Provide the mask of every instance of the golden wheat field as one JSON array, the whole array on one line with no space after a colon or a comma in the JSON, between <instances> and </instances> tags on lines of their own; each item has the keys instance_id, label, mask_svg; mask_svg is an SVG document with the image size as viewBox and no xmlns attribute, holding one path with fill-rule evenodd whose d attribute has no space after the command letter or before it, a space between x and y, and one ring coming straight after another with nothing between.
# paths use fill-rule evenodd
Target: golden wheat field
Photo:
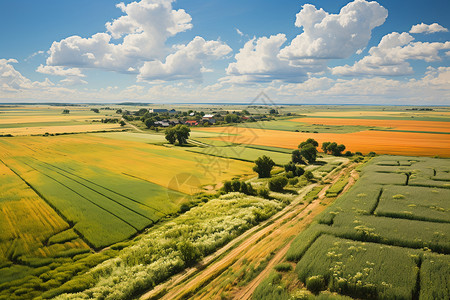
<instances>
[{"instance_id":1,"label":"golden wheat field","mask_svg":"<svg viewBox=\"0 0 450 300\"><path fill-rule=\"evenodd\" d=\"M450 135L446 134L418 133L408 132L364 131L344 134L322 133L306 133L259 129L241 128L235 127L232 132L236 135L225 136L212 138L213 139L245 144L270 146L288 148L292 149L297 148L299 143L309 138L313 138L320 143L332 141L346 145L346 149L353 152L358 151L365 153L373 151L379 154L384 154L428 156L435 156L450 157ZM226 128L215 127L213 128L202 128L202 131L217 132L226 132L231 130Z\"/></svg>"},{"instance_id":2,"label":"golden wheat field","mask_svg":"<svg viewBox=\"0 0 450 300\"><path fill-rule=\"evenodd\" d=\"M332 125L351 125L368 126L390 128L394 130L409 131L443 132L450 132L450 122L424 121L400 120L365 119L337 118L315 118L308 117L304 118L292 119L291 121L295 122L299 122L311 124Z\"/></svg>"}]
</instances>

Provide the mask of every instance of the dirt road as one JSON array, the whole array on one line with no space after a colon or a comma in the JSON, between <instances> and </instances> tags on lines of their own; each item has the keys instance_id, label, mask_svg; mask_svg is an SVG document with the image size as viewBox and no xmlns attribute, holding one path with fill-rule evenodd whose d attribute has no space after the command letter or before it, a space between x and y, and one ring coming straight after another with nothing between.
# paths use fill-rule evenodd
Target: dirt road
<instances>
[{"instance_id":1,"label":"dirt road","mask_svg":"<svg viewBox=\"0 0 450 300\"><path fill-rule=\"evenodd\" d=\"M316 184L309 185L301 190L299 196L281 211L262 223L249 230L213 254L202 260L198 265L179 274L145 294L140 299L153 299L157 298L168 299L218 299L222 297L240 299L249 299L257 285L263 280L276 264L283 260L293 238L302 230L311 223L314 217L325 209L327 203L324 192L343 175L354 169L355 164L345 166L342 170L330 173L324 180L332 180L320 192L320 197L309 204L302 203L304 197ZM247 278L247 285L241 285L251 270L264 262L267 264L263 270L252 278ZM266 260L271 257L270 261Z\"/></svg>"}]
</instances>

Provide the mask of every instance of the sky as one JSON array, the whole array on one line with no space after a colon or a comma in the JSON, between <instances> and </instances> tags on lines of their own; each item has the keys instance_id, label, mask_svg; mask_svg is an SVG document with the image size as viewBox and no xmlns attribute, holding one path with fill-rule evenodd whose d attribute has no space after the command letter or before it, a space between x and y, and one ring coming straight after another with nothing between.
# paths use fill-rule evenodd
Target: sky
<instances>
[{"instance_id":1,"label":"sky","mask_svg":"<svg viewBox=\"0 0 450 300\"><path fill-rule=\"evenodd\" d=\"M148 0L119 2L108 0L1 0L0 5L0 103L28 102L107 103L125 102L174 103L249 103L262 91L274 102L286 104L369 104L392 105L450 105L450 0L387 0L371 1L315 0L305 1L283 0L226 0Z\"/></svg>"}]
</instances>

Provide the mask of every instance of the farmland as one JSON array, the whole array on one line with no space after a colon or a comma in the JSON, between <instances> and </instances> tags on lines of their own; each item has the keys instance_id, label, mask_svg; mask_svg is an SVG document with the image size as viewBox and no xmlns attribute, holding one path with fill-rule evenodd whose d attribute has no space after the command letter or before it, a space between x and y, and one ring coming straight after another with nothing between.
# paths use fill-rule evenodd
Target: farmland
<instances>
[{"instance_id":1,"label":"farmland","mask_svg":"<svg viewBox=\"0 0 450 300\"><path fill-rule=\"evenodd\" d=\"M434 274L436 269L445 274L447 258L450 251L448 208L450 169L445 160L418 157L382 156L374 159L357 174L353 169L370 158L359 156L335 156L319 153L318 162L301 166L315 176L311 181L304 176L290 178L284 190L258 194L268 187L268 179L258 178L252 170L255 159L264 155L271 157L275 163L272 177L287 176L283 166L292 160L291 151L307 138L344 143L350 151L383 152L380 147L413 153L445 156L449 142L444 133L429 134L430 128L413 132L389 132L393 127L363 123L326 125L317 123L306 123L282 116L274 120L193 128L186 145L167 144L163 128L148 129L138 115L125 126L98 122L102 118L120 118L115 109L99 109L99 113L92 112L92 106L68 107L70 114L61 114L63 107L39 107L17 106L0 109L0 140L0 214L0 273L0 299L65 298L102 298L126 299L138 296L153 288L167 299L190 296L205 300L220 294L226 298L265 294L256 285L275 267L277 273L269 279L285 284L285 274L296 279L280 292L287 296L296 290L307 293L303 285L316 275L325 282L328 290L355 297L368 294L389 297L393 295L446 295L444 291L429 288L430 282L446 282L446 276ZM385 272L409 273L401 282L385 280L375 271L363 272L374 253L383 253L393 259L379 268ZM223 195L223 181L246 181L257 191L251 195L233 192ZM371 122L370 113L407 123L399 112L368 112L348 110L348 117ZM293 112L310 114L321 120L332 119L333 111L321 112L316 108L293 108ZM183 270L187 272L185 281L167 290L157 285L169 279ZM418 115L414 117L434 119L414 122L442 122L445 128L445 114ZM368 141L354 136L379 133L379 143ZM312 262L307 258L325 254L327 260ZM320 273L333 267L338 277ZM216 107L207 106L197 108L211 113ZM423 278L421 289L415 285L418 277ZM196 267L198 260L209 268ZM405 134L405 140L396 141L400 134ZM339 262L346 265L338 270Z\"/></svg>"},{"instance_id":2,"label":"farmland","mask_svg":"<svg viewBox=\"0 0 450 300\"><path fill-rule=\"evenodd\" d=\"M286 300L290 294L327 293L332 292L357 298L445 299L449 297L450 255L450 225L448 221L449 181L436 180L436 174L449 172L449 160L399 156L381 156L374 159L361 170L361 177L354 187L338 199L316 218L316 222L296 237L286 255L286 260L296 264L295 270L284 272L277 271L261 284L254 293L260 295L264 290L267 295L280 292ZM427 181L424 185L410 184L409 178ZM267 285L275 280L282 292L273 290ZM299 282L291 284L292 276L298 278Z\"/></svg>"},{"instance_id":3,"label":"farmland","mask_svg":"<svg viewBox=\"0 0 450 300\"><path fill-rule=\"evenodd\" d=\"M427 133L405 132L371 131L362 131L344 134L332 133L315 133L295 132L272 130L267 130L256 128L247 128L243 127L233 131L238 135L231 135L227 137L213 138L211 139L226 141L235 143L279 147L294 149L298 147L298 141L305 140L312 136L320 143L328 141L335 141L346 145L346 149L354 152L358 151L364 153L368 153L372 151L381 154L406 155L431 156L436 156L449 157L448 149L450 148L450 135L446 134ZM226 132L226 128L214 127L216 128L202 128L203 131L216 132Z\"/></svg>"},{"instance_id":4,"label":"farmland","mask_svg":"<svg viewBox=\"0 0 450 300\"><path fill-rule=\"evenodd\" d=\"M105 123L99 122L102 118L114 116L119 117L113 110L100 110L98 114L91 111L91 107L85 106L72 106L68 107L54 106L8 106L6 107L0 107L0 135L40 135L47 133L52 134L72 133L79 132L112 131L122 130L119 124ZM65 108L70 112L66 114L62 113Z\"/></svg>"}]
</instances>

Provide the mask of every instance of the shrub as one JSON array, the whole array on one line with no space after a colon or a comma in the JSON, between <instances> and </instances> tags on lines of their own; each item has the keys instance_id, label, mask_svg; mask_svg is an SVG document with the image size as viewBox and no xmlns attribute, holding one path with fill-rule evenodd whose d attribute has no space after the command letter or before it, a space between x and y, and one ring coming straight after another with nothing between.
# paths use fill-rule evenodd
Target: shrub
<instances>
[{"instance_id":1,"label":"shrub","mask_svg":"<svg viewBox=\"0 0 450 300\"><path fill-rule=\"evenodd\" d=\"M314 177L314 176L312 172L308 170L308 171L305 172L304 175L307 180L310 181L315 178Z\"/></svg>"},{"instance_id":2,"label":"shrub","mask_svg":"<svg viewBox=\"0 0 450 300\"><path fill-rule=\"evenodd\" d=\"M266 188L260 188L258 191L258 196L262 197L263 198L268 199L270 198L269 194L269 190Z\"/></svg>"},{"instance_id":3,"label":"shrub","mask_svg":"<svg viewBox=\"0 0 450 300\"><path fill-rule=\"evenodd\" d=\"M272 169L275 165L275 163L270 157L263 155L264 156L260 157L256 160L255 159L255 164L256 164L253 169L256 173L258 173L259 178L268 178L272 175L270 173Z\"/></svg>"},{"instance_id":4,"label":"shrub","mask_svg":"<svg viewBox=\"0 0 450 300\"><path fill-rule=\"evenodd\" d=\"M315 275L317 276L312 276L307 278L306 281L306 285L307 289L311 291L312 293L317 294L321 291L325 289L326 285L325 286L325 281L322 275Z\"/></svg>"},{"instance_id":5,"label":"shrub","mask_svg":"<svg viewBox=\"0 0 450 300\"><path fill-rule=\"evenodd\" d=\"M281 192L287 184L288 182L287 178L283 176L278 176L280 177L275 177L269 180L268 186L271 191Z\"/></svg>"},{"instance_id":6,"label":"shrub","mask_svg":"<svg viewBox=\"0 0 450 300\"><path fill-rule=\"evenodd\" d=\"M292 270L292 265L290 263L284 262L286 263L281 263L276 265L274 268L276 271L283 272L287 272Z\"/></svg>"}]
</instances>

